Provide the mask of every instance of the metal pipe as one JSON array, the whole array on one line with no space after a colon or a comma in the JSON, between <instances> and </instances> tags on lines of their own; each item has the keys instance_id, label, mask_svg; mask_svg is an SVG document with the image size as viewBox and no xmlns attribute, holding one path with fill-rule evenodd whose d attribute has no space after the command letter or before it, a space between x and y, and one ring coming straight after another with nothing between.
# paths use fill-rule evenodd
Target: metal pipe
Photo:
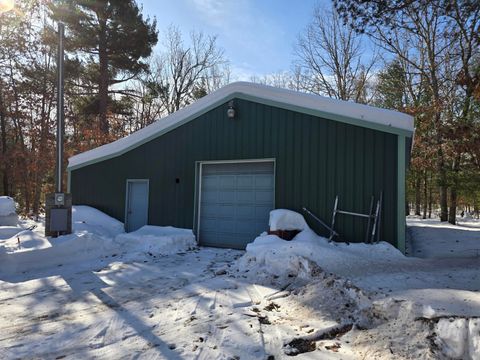
<instances>
[{"instance_id":1,"label":"metal pipe","mask_svg":"<svg viewBox=\"0 0 480 360\"><path fill-rule=\"evenodd\" d=\"M60 22L58 24L58 41L57 74L58 83L57 84L57 137L56 150L57 154L56 159L56 191L61 194L62 190L63 158L63 142L64 120L64 24Z\"/></svg>"},{"instance_id":2,"label":"metal pipe","mask_svg":"<svg viewBox=\"0 0 480 360\"><path fill-rule=\"evenodd\" d=\"M365 243L373 242L371 240L371 238L369 241L369 236L370 228L372 217L369 218L368 220L366 232L365 237ZM374 203L374 197L372 194L369 210L370 217L372 214Z\"/></svg>"},{"instance_id":3,"label":"metal pipe","mask_svg":"<svg viewBox=\"0 0 480 360\"><path fill-rule=\"evenodd\" d=\"M339 214L342 214L356 216L368 218L372 218L374 216L370 215L364 214L352 212L345 211L339 210L337 210L338 215Z\"/></svg>"},{"instance_id":4,"label":"metal pipe","mask_svg":"<svg viewBox=\"0 0 480 360\"><path fill-rule=\"evenodd\" d=\"M320 219L314 214L305 207L303 207L303 210L308 214L315 220L325 227L325 228L331 232L331 237L332 239L333 235L338 237L339 236L337 232L335 231L324 222Z\"/></svg>"},{"instance_id":5,"label":"metal pipe","mask_svg":"<svg viewBox=\"0 0 480 360\"><path fill-rule=\"evenodd\" d=\"M383 197L383 190L380 194L379 205L378 221L377 230L377 239L371 239L374 241L378 243L380 240L381 221L382 217L382 213Z\"/></svg>"},{"instance_id":6,"label":"metal pipe","mask_svg":"<svg viewBox=\"0 0 480 360\"><path fill-rule=\"evenodd\" d=\"M338 194L335 199L334 206L332 214L331 231L329 239L332 240L333 236L334 236L333 231L333 230L335 226L335 219L337 211L338 201Z\"/></svg>"}]
</instances>

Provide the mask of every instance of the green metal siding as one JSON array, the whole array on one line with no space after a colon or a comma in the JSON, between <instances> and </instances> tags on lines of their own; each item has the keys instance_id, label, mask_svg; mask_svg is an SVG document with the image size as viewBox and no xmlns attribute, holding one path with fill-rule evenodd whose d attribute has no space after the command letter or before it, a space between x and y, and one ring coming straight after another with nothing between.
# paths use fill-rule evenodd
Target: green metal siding
<instances>
[{"instance_id":1,"label":"green metal siding","mask_svg":"<svg viewBox=\"0 0 480 360\"><path fill-rule=\"evenodd\" d=\"M175 129L118 157L76 169L71 172L71 189L74 204L84 204L94 206L120 220L124 221L125 189L126 179L145 178L150 180L149 224L193 228L193 219L195 199L195 165L196 161L276 158L275 204L277 208L286 208L299 211L304 205L324 220L330 222L334 198L337 193L340 198L340 207L351 211L366 212L373 194L378 198L380 191L384 192L383 216L381 227L381 238L397 245L397 135L321 118L315 116L240 99L235 99L236 118L232 120L226 117L227 104L222 105ZM364 240L365 222L360 219L338 217L337 228L344 239L352 242ZM320 234L326 233L307 217L309 224Z\"/></svg>"}]
</instances>

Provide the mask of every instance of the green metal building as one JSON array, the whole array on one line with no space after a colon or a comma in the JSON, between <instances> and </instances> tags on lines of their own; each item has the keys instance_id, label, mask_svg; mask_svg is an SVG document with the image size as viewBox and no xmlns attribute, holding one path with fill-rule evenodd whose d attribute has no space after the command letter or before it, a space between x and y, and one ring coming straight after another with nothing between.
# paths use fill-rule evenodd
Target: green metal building
<instances>
[{"instance_id":1,"label":"green metal building","mask_svg":"<svg viewBox=\"0 0 480 360\"><path fill-rule=\"evenodd\" d=\"M339 208L360 213L368 212L372 195L378 200L383 193L379 237L405 251L405 170L413 129L413 119L406 114L338 100L250 83L234 83L206 96L195 103L127 137L73 157L69 161L69 189L73 197L73 203L92 206L124 222L128 232L146 224L178 227L193 229L201 245L243 248L260 233L268 229L268 213L275 208L284 208L301 212L304 206L319 218L330 224L335 196L339 196ZM363 242L367 226L365 219L349 216L337 216L335 228L343 241ZM306 214L307 223L321 235L327 235L328 231Z\"/></svg>"}]
</instances>

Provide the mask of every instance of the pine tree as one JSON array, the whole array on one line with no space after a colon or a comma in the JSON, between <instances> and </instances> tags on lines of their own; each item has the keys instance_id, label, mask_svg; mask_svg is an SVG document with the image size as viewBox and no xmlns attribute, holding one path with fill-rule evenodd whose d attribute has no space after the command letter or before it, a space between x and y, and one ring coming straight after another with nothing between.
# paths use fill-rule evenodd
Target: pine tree
<instances>
[{"instance_id":1,"label":"pine tree","mask_svg":"<svg viewBox=\"0 0 480 360\"><path fill-rule=\"evenodd\" d=\"M385 70L379 71L376 89L377 91L377 95L375 105L389 109L392 109L400 111L404 110L407 102L407 98L406 91L407 93L406 75L404 70L398 60L395 60L386 66Z\"/></svg>"},{"instance_id":2,"label":"pine tree","mask_svg":"<svg viewBox=\"0 0 480 360\"><path fill-rule=\"evenodd\" d=\"M84 79L79 79L77 85L88 93L97 93L89 105L94 107L98 120L99 128L104 135L109 133L108 112L114 112L115 106L115 100L110 94L129 94L125 89L120 89L118 85L134 78L148 70L148 64L142 60L149 57L158 39L155 20L144 19L135 0L66 0L51 6L54 19L65 22L67 31L66 48L77 55L81 64L85 66Z\"/></svg>"}]
</instances>

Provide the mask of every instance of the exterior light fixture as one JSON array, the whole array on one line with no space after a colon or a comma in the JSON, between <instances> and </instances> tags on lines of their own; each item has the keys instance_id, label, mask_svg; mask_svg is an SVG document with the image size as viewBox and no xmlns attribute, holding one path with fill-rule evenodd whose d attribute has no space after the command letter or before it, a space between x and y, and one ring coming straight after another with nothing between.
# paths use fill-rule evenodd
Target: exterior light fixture
<instances>
[{"instance_id":1,"label":"exterior light fixture","mask_svg":"<svg viewBox=\"0 0 480 360\"><path fill-rule=\"evenodd\" d=\"M234 103L232 99L228 104L227 115L229 119L233 119L235 116L235 112Z\"/></svg>"}]
</instances>

